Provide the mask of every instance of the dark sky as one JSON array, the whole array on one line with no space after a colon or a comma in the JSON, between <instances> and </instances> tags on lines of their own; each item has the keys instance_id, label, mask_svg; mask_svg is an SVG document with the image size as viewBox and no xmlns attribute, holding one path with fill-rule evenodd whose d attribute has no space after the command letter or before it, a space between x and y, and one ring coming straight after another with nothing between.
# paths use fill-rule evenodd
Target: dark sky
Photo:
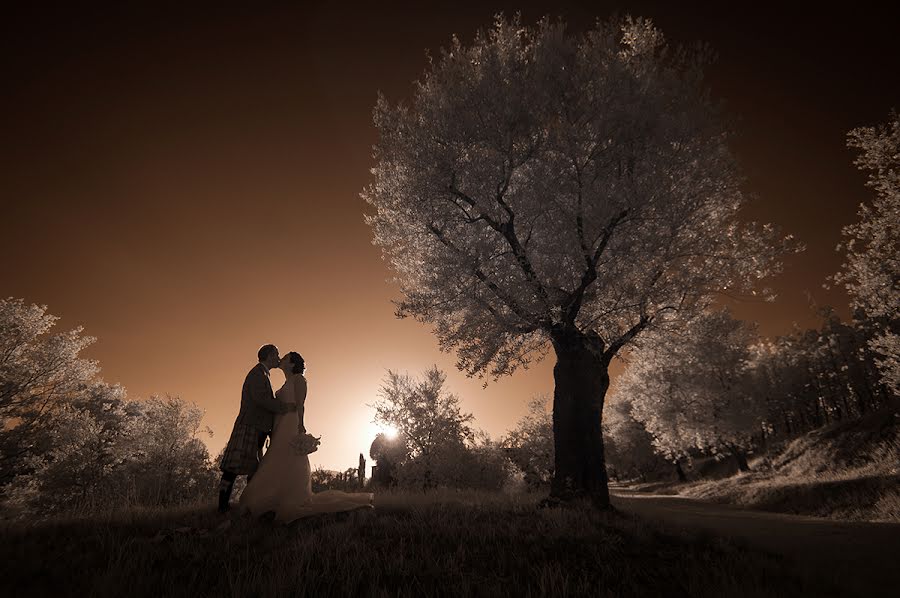
<instances>
[{"instance_id":1,"label":"dark sky","mask_svg":"<svg viewBox=\"0 0 900 598\"><path fill-rule=\"evenodd\" d=\"M521 10L528 23L545 14L564 17L576 31L614 12L650 17L674 43L708 42L720 56L708 76L713 93L726 101L740 134L734 145L757 200L747 217L775 223L807 244L808 251L787 261L784 274L770 283L780 294L776 304L737 303L736 314L757 321L768 336L815 324L808 297L846 313L846 296L820 287L841 262L834 250L842 226L855 220L857 205L871 197L844 144L849 128L883 122L900 101L897 19L875 3L813 4L806 8L734 2L592 2L403 4L274 3L181 3L146 2L143 9L115 4L3 14L0 176L0 294L47 305L65 327L80 325L100 340L88 353L101 362L106 379L124 384L133 398L170 391L206 408L213 453L223 446L238 408L240 383L264 341L302 352L309 362L310 394L306 426L325 438L313 461L331 468L350 467L374 436L370 404L386 367L417 372L435 362L450 371L450 387L495 437L513 425L531 394L552 391L552 360L486 388L453 370L454 357L440 354L427 328L394 318L390 298L397 296L363 219L359 191L368 183L375 132L370 113L379 89L394 101L406 97L425 66L425 50L437 51L456 32L465 42L497 12Z\"/></svg>"}]
</instances>

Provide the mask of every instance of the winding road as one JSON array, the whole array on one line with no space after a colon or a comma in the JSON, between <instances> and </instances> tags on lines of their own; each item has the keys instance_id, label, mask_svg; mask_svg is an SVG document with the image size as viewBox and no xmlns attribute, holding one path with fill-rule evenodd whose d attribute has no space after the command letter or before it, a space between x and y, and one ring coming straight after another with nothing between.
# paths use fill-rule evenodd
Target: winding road
<instances>
[{"instance_id":1,"label":"winding road","mask_svg":"<svg viewBox=\"0 0 900 598\"><path fill-rule=\"evenodd\" d=\"M733 539L774 554L782 555L794 562L797 568L830 582L845 596L900 596L900 524L890 523L842 522L827 519L751 510L727 505L714 504L678 496L654 495L612 487L612 502L620 510L663 523L668 526L698 530Z\"/></svg>"}]
</instances>

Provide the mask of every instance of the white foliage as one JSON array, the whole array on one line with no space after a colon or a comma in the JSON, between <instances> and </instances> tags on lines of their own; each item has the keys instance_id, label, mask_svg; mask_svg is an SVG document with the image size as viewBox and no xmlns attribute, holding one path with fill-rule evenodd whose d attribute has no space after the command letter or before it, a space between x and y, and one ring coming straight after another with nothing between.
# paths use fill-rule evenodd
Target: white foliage
<instances>
[{"instance_id":1,"label":"white foliage","mask_svg":"<svg viewBox=\"0 0 900 598\"><path fill-rule=\"evenodd\" d=\"M672 460L687 455L690 449L695 448L714 452L735 447L750 448L752 435L760 430L766 416L764 399L755 395L747 383L747 366L756 337L754 328L731 317L727 310L702 315L691 322L681 334L652 334L645 336L641 345L629 358L630 364L618 381L616 393L632 404L631 414L654 436L654 443L660 453Z\"/></svg>"},{"instance_id":2,"label":"white foliage","mask_svg":"<svg viewBox=\"0 0 900 598\"><path fill-rule=\"evenodd\" d=\"M58 401L86 385L100 371L96 363L79 357L80 352L95 341L93 337L82 336L82 328L55 334L50 333L59 318L46 313L46 306L26 305L22 299L8 298L0 301L0 422L9 425L14 421L20 424L39 418Z\"/></svg>"},{"instance_id":3,"label":"white foliage","mask_svg":"<svg viewBox=\"0 0 900 598\"><path fill-rule=\"evenodd\" d=\"M95 340L81 335L81 328L62 333L51 334L58 317L47 314L45 306L27 305L21 299L0 300L0 471L4 508L21 513L43 515L67 509L117 508L132 502L162 504L192 499L210 492L215 478L206 447L198 435L211 432L201 426L203 411L195 405L176 397L152 397L145 401L127 401L123 387L107 384L98 378L99 365L78 355Z\"/></svg>"},{"instance_id":4,"label":"white foliage","mask_svg":"<svg viewBox=\"0 0 900 598\"><path fill-rule=\"evenodd\" d=\"M96 363L79 357L82 350L94 342L93 338L82 335L82 328L60 333L51 333L58 318L46 313L46 306L28 305L21 299L8 298L0 301L0 485L5 483L43 448L39 446L40 428L49 425L54 413L68 400L78 396L90 388L99 369Z\"/></svg>"},{"instance_id":5,"label":"white foliage","mask_svg":"<svg viewBox=\"0 0 900 598\"><path fill-rule=\"evenodd\" d=\"M861 203L859 211L860 221L843 229L847 241L837 249L846 248L847 256L841 270L835 277L836 281L844 284L851 297L853 307L860 310L869 318L879 331L870 344L871 348L882 357L878 362L885 383L895 395L900 394L900 343L897 337L900 332L900 115L893 113L888 123L877 127L863 127L852 130L848 135L848 146L862 151L855 163L859 169L869 173L867 185L876 191L871 206Z\"/></svg>"},{"instance_id":6,"label":"white foliage","mask_svg":"<svg viewBox=\"0 0 900 598\"><path fill-rule=\"evenodd\" d=\"M636 419L632 413L632 406L628 398L620 392L614 390L607 398L604 404L603 421L603 433L607 463L616 470L617 475L634 476L644 476L660 469L665 462L655 449L654 439L641 422Z\"/></svg>"},{"instance_id":7,"label":"white foliage","mask_svg":"<svg viewBox=\"0 0 900 598\"><path fill-rule=\"evenodd\" d=\"M465 48L457 38L430 64L409 105L379 98L373 117L381 137L375 149L374 182L361 195L376 211L366 219L404 294L397 313L432 324L443 349L457 351L460 367L472 374L502 376L546 353L549 334L562 327L600 334L610 358L642 329L701 311L716 292L749 292L757 280L778 270L776 256L782 247L771 227L740 223L736 216L745 199L718 105L711 100L701 80L705 54L670 49L651 21L627 19L602 23L580 36L566 34L564 27L544 19L533 28L498 17L494 28Z\"/></svg>"}]
</instances>

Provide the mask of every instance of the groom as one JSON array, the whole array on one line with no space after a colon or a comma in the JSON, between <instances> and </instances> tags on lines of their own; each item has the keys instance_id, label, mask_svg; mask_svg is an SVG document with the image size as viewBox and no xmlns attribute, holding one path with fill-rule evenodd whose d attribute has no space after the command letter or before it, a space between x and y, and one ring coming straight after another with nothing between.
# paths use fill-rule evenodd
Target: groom
<instances>
[{"instance_id":1,"label":"groom","mask_svg":"<svg viewBox=\"0 0 900 598\"><path fill-rule=\"evenodd\" d=\"M224 452L220 468L224 472L220 483L218 508L220 512L228 511L230 498L237 475L248 475L248 482L256 471L265 441L271 432L275 415L296 410L298 405L281 402L274 397L268 371L280 363L279 351L276 346L269 344L260 348L258 352L259 363L248 372L243 385L240 409L229 440Z\"/></svg>"}]
</instances>

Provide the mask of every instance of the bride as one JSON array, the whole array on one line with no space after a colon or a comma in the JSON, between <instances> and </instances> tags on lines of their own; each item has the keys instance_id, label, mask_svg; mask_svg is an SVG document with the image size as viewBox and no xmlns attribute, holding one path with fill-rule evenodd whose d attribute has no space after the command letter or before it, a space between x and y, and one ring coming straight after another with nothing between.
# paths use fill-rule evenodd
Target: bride
<instances>
[{"instance_id":1,"label":"bride","mask_svg":"<svg viewBox=\"0 0 900 598\"><path fill-rule=\"evenodd\" d=\"M297 403L297 410L276 416L271 436L270 447L263 457L255 474L240 497L240 508L257 516L273 510L276 515L276 520L288 522L307 515L343 511L372 506L373 493L348 493L332 490L313 494L311 487L311 473L308 452L313 451L316 443L307 435L303 421L305 400L307 395L307 382L304 376L306 363L297 352L290 352L283 357L278 366L284 373L286 379L284 384L276 393L277 398L286 403Z\"/></svg>"}]
</instances>

